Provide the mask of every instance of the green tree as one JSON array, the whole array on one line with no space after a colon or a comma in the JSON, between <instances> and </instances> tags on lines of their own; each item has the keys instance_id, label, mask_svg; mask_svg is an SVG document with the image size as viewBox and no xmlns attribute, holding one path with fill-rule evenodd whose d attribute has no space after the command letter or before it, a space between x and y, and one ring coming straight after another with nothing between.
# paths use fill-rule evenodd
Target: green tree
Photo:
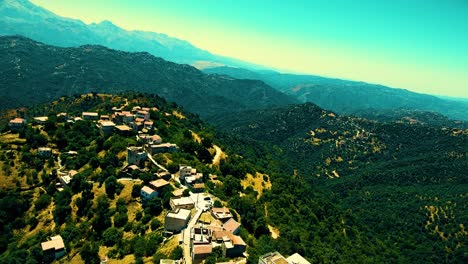
<instances>
[{"instance_id":1,"label":"green tree","mask_svg":"<svg viewBox=\"0 0 468 264\"><path fill-rule=\"evenodd\" d=\"M123 236L123 234L119 229L114 227L110 227L103 232L103 241L106 246L112 246L120 242Z\"/></svg>"},{"instance_id":2,"label":"green tree","mask_svg":"<svg viewBox=\"0 0 468 264\"><path fill-rule=\"evenodd\" d=\"M83 245L82 249L81 247L80 255L83 260L86 264L95 264L100 262L100 259L98 254L99 250L99 248L97 244L93 242L85 242Z\"/></svg>"}]
</instances>

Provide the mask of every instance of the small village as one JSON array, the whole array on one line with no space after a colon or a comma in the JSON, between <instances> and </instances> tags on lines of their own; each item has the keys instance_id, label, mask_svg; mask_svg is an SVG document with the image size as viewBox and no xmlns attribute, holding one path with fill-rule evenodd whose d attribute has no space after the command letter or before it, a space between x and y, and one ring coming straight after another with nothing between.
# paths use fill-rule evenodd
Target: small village
<instances>
[{"instance_id":1,"label":"small village","mask_svg":"<svg viewBox=\"0 0 468 264\"><path fill-rule=\"evenodd\" d=\"M163 166L155 161L153 156L162 153L170 153L179 151L179 147L175 144L168 142L164 142L163 138L157 134L154 125L156 121L150 119L150 111L159 111L156 107L151 108L135 106L131 111L124 111L120 108L113 107L113 113L99 115L97 112L82 112L82 116L70 116L66 113L58 113L57 117L64 118L67 122L72 123L84 121L92 121L100 131L102 137L106 138L116 134L126 137L135 137L139 145L127 147L125 164L119 173L119 181L142 181L138 178L138 172L148 171L144 164L150 164L159 170L154 174L155 179L141 187L139 201L144 204L159 196L162 190L167 186L171 186L173 190L170 200L170 209L164 215L164 235L166 240L176 235L179 244L183 249L183 258L178 260L166 259L161 259L160 264L182 263L186 264L201 263L217 248L221 249L223 258L231 259L231 263L245 263L247 255L246 251L247 245L239 234L241 226L235 211L225 207L220 199L206 192L204 179L216 180L216 175L205 176L190 166L179 163L179 170L172 174ZM62 259L67 253L62 237L58 234L41 243L45 262L50 262ZM296 253L292 258L286 259L276 252L262 257L258 262L264 264L305 264L309 262ZM57 191L67 188L75 176L81 172L74 170L68 170L59 164L56 182ZM47 147L38 147L37 154L42 157L47 158L58 156L57 150ZM10 129L14 131L22 128L28 124L25 119L17 117L9 122ZM48 121L46 116L34 117L31 125L41 125ZM101 263L108 263L109 259L105 256L101 256ZM75 151L67 151L68 156L75 156L79 154Z\"/></svg>"}]
</instances>

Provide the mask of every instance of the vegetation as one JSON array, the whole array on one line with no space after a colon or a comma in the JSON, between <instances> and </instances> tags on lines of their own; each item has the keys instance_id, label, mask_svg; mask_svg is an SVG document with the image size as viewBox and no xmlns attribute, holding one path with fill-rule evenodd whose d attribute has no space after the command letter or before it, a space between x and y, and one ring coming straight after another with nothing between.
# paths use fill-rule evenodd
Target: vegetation
<instances>
[{"instance_id":1,"label":"vegetation","mask_svg":"<svg viewBox=\"0 0 468 264\"><path fill-rule=\"evenodd\" d=\"M189 110L204 116L220 112L229 112L273 106L284 105L296 102L295 100L281 93L260 81L248 80L238 80L206 75L195 68L188 65L181 65L166 61L144 52L132 53L109 49L102 46L84 46L76 48L63 48L51 46L18 36L1 36L0 41L0 70L2 74L0 81L0 109L28 106L49 101L65 95L70 96L77 94L94 92L105 93L113 93L131 90L135 91L156 93L179 104ZM19 65L14 64L17 60Z\"/></svg>"},{"instance_id":2,"label":"vegetation","mask_svg":"<svg viewBox=\"0 0 468 264\"><path fill-rule=\"evenodd\" d=\"M224 132L219 132L198 118L157 96L134 93L126 93L112 96L93 94L63 98L51 103L16 112L28 119L37 115L54 115L65 111L75 116L84 111L106 112L115 107L130 109L134 106L157 107L151 114L158 132L165 141L176 143L182 151L153 155L159 163L175 173L179 164L189 165L206 175L206 189L223 201L214 200L216 206L227 205L242 226L240 235L248 244L248 263L257 263L260 255L274 250L289 255L298 252L312 262L355 263L465 263L467 258L467 236L464 225L468 222L467 203L468 131L458 128L399 122L382 123L359 118L338 116L311 104L297 105L285 108L240 113L215 119ZM7 132L19 138L3 145L0 151L1 179L9 184L0 190L0 263L37 263L43 261L39 243L58 233L64 238L69 255L89 263L98 263L102 249L110 258L121 259L133 254L136 263L150 256L155 264L162 258L181 258L181 247L164 250L162 220L173 190L172 186L164 187L157 198L141 203L139 193L143 183L153 180L158 169L148 163L144 172L132 172L131 177L143 182L119 181L119 170L124 164L126 145L139 143L133 138L116 135L104 138L90 121L71 123L59 120L52 124L32 125L17 133ZM38 155L28 142L37 135L44 135L46 144L62 153L49 160ZM58 192L55 186L60 158L62 167L79 171L68 187ZM216 165L212 165L213 145L219 146L227 155ZM217 250L206 259L208 263L226 261ZM259 184L246 184L254 175ZM217 175L216 180L209 180L208 174ZM78 156L68 152L77 150Z\"/></svg>"}]
</instances>

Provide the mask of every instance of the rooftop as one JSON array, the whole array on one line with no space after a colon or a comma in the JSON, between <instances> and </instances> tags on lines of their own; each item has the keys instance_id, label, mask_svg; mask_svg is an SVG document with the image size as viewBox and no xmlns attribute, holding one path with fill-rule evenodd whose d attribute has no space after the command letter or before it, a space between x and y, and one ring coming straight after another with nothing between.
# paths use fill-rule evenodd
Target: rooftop
<instances>
[{"instance_id":1,"label":"rooftop","mask_svg":"<svg viewBox=\"0 0 468 264\"><path fill-rule=\"evenodd\" d=\"M132 128L128 127L130 126L124 125L118 125L114 127L117 128L115 129L122 131L132 131Z\"/></svg>"},{"instance_id":2,"label":"rooftop","mask_svg":"<svg viewBox=\"0 0 468 264\"><path fill-rule=\"evenodd\" d=\"M141 191L150 195L155 192L154 190L147 186L143 186L141 190Z\"/></svg>"},{"instance_id":3,"label":"rooftop","mask_svg":"<svg viewBox=\"0 0 468 264\"><path fill-rule=\"evenodd\" d=\"M220 208L219 207L215 207L211 209L211 211L215 216L216 218L220 219L231 218L233 217L228 208L224 207Z\"/></svg>"},{"instance_id":4,"label":"rooftop","mask_svg":"<svg viewBox=\"0 0 468 264\"><path fill-rule=\"evenodd\" d=\"M289 263L280 253L276 252L271 252L261 256L260 259L264 262L268 264L289 264Z\"/></svg>"},{"instance_id":5,"label":"rooftop","mask_svg":"<svg viewBox=\"0 0 468 264\"><path fill-rule=\"evenodd\" d=\"M303 257L300 254L296 253L287 258L287 259L290 263L297 264L312 264L308 261Z\"/></svg>"},{"instance_id":6,"label":"rooftop","mask_svg":"<svg viewBox=\"0 0 468 264\"><path fill-rule=\"evenodd\" d=\"M59 235L55 236L53 236L50 241L42 242L41 245L43 251L45 251L51 249L60 250L65 248L65 246L62 237Z\"/></svg>"},{"instance_id":7,"label":"rooftop","mask_svg":"<svg viewBox=\"0 0 468 264\"><path fill-rule=\"evenodd\" d=\"M194 204L193 200L189 197L182 197L178 198L175 198L171 199L175 206L176 204L176 206L181 205Z\"/></svg>"},{"instance_id":8,"label":"rooftop","mask_svg":"<svg viewBox=\"0 0 468 264\"><path fill-rule=\"evenodd\" d=\"M227 221L227 222L223 224L223 227L228 231L232 232L234 231L241 226L241 224L233 219L234 218L232 218Z\"/></svg>"},{"instance_id":9,"label":"rooftop","mask_svg":"<svg viewBox=\"0 0 468 264\"><path fill-rule=\"evenodd\" d=\"M158 180L150 181L152 182L148 183L156 188L160 188L169 184L169 182L163 179L156 179Z\"/></svg>"},{"instance_id":10,"label":"rooftop","mask_svg":"<svg viewBox=\"0 0 468 264\"><path fill-rule=\"evenodd\" d=\"M167 214L167 217L179 219L183 219L184 220L190 217L191 213L191 211L186 209L177 209L179 210L172 211Z\"/></svg>"},{"instance_id":11,"label":"rooftop","mask_svg":"<svg viewBox=\"0 0 468 264\"><path fill-rule=\"evenodd\" d=\"M204 244L202 245L194 245L193 248L193 254L195 255L204 254L208 254L212 253L212 245L210 244L206 245Z\"/></svg>"}]
</instances>

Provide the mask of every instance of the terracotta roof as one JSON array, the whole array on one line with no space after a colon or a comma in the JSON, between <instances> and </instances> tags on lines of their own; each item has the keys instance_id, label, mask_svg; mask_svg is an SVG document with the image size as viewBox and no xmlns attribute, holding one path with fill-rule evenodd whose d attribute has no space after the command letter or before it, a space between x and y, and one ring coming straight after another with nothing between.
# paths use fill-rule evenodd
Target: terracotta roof
<instances>
[{"instance_id":1,"label":"terracotta roof","mask_svg":"<svg viewBox=\"0 0 468 264\"><path fill-rule=\"evenodd\" d=\"M21 123L25 122L25 119L17 117L18 118L15 118L11 120L10 119L10 123Z\"/></svg>"},{"instance_id":2,"label":"terracotta roof","mask_svg":"<svg viewBox=\"0 0 468 264\"><path fill-rule=\"evenodd\" d=\"M217 240L220 239L221 239L226 236L229 236L229 232L225 231L214 231L213 234L213 239Z\"/></svg>"},{"instance_id":3,"label":"terracotta roof","mask_svg":"<svg viewBox=\"0 0 468 264\"><path fill-rule=\"evenodd\" d=\"M231 218L232 216L228 208L224 207L220 208L219 207L215 207L211 209L211 211L215 216L216 218L220 219Z\"/></svg>"},{"instance_id":4,"label":"terracotta roof","mask_svg":"<svg viewBox=\"0 0 468 264\"><path fill-rule=\"evenodd\" d=\"M223 224L224 229L226 229L228 231L233 232L242 225L236 221L232 218L227 221L227 222Z\"/></svg>"},{"instance_id":5,"label":"terracotta roof","mask_svg":"<svg viewBox=\"0 0 468 264\"><path fill-rule=\"evenodd\" d=\"M229 233L229 236L233 245L236 245L245 246L246 244L242 238L240 236L234 235L231 233Z\"/></svg>"},{"instance_id":6,"label":"terracotta roof","mask_svg":"<svg viewBox=\"0 0 468 264\"><path fill-rule=\"evenodd\" d=\"M212 253L212 245L210 244L208 245L194 245L193 248L193 253L194 255L203 254L208 254Z\"/></svg>"}]
</instances>

